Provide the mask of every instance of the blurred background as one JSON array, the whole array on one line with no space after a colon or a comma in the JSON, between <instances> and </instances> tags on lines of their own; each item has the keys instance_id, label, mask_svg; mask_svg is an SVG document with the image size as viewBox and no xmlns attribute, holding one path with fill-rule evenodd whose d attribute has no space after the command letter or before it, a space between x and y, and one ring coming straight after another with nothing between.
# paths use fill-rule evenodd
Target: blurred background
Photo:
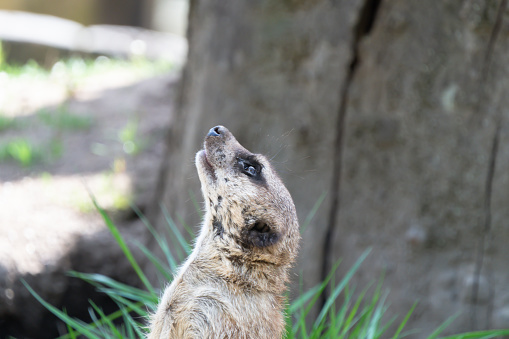
<instances>
[{"instance_id":1,"label":"blurred background","mask_svg":"<svg viewBox=\"0 0 509 339\"><path fill-rule=\"evenodd\" d=\"M65 325L48 312L19 281L24 278L45 300L73 315L88 320L88 298L110 313L117 308L112 301L86 283L65 274L70 270L104 274L133 286L142 286L94 207L90 195L112 216L151 282L162 283L136 242L160 255L157 244L131 207L136 206L157 231L165 229L170 215L183 234L196 233L200 217L201 192L193 160L209 127L225 124L246 148L269 156L293 196L302 224L306 224L298 263L294 269L291 298L323 281L337 260L343 259L335 275L338 282L367 248L373 249L352 280L360 290L383 277L390 309L385 316L404 315L418 299L419 303L406 326L416 331L414 338L422 338L451 316L459 315L444 333L509 327L509 124L509 95L509 11L506 0L452 0L429 3L415 0L313 1L309 0L261 1L198 0L108 1L0 1L0 318L0 337L49 338L66 333Z\"/></svg>"},{"instance_id":2,"label":"blurred background","mask_svg":"<svg viewBox=\"0 0 509 339\"><path fill-rule=\"evenodd\" d=\"M129 205L134 204L142 210L151 202L164 152L164 139L173 116L174 94L187 53L186 33L188 2L184 0L170 1L2 1L0 9L0 338L53 338L66 331L62 322L52 315L21 285L20 278L24 278L44 298L59 308L66 307L70 314L89 320L87 299L91 298L108 311L116 309L115 304L86 283L68 277L66 272L72 270L103 273L136 285L138 281L93 205L89 193L119 222L121 229L134 239L144 240L138 233L147 230L138 223Z\"/></svg>"}]
</instances>

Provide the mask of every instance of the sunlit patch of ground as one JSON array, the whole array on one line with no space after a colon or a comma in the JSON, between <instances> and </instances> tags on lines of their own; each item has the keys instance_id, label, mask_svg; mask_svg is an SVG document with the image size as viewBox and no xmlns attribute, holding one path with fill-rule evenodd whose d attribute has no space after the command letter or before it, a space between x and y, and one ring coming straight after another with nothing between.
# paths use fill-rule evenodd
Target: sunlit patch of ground
<instances>
[{"instance_id":1,"label":"sunlit patch of ground","mask_svg":"<svg viewBox=\"0 0 509 339\"><path fill-rule=\"evenodd\" d=\"M0 234L0 262L11 261L6 258L15 258L17 271L22 274L27 273L36 274L48 264L54 264L72 247L76 234L84 235L96 232L102 228L102 223L93 206L90 195L93 191L99 205L107 209L120 209L127 208L131 187L130 177L125 173L101 173L88 175L52 176L48 174L36 177L26 177L18 181L2 183L0 187L0 203L2 207Z\"/></svg>"},{"instance_id":2,"label":"sunlit patch of ground","mask_svg":"<svg viewBox=\"0 0 509 339\"><path fill-rule=\"evenodd\" d=\"M5 67L0 68L0 264L13 274L37 273L58 262L73 245L77 238L105 228L92 205L90 194L94 195L100 205L109 210L127 209L131 203L143 203L153 188L162 156L164 135L171 118L172 88L179 74L166 63L151 63L145 60L116 61L101 57L94 61L74 60L60 62L47 71L33 64L14 69Z\"/></svg>"},{"instance_id":3,"label":"sunlit patch of ground","mask_svg":"<svg viewBox=\"0 0 509 339\"><path fill-rule=\"evenodd\" d=\"M83 100L95 99L100 96L101 92L107 89L129 86L143 79L161 74L172 70L172 65L167 61L154 62L142 59L128 61L111 59L103 55L94 60L85 60L78 58L57 62L49 71L39 67L34 61L19 67L8 66L0 67L0 114L8 117L22 116L47 106L57 105L68 99Z\"/></svg>"},{"instance_id":4,"label":"sunlit patch of ground","mask_svg":"<svg viewBox=\"0 0 509 339\"><path fill-rule=\"evenodd\" d=\"M47 265L55 265L59 260L73 245L76 235L91 233L102 227L99 219L96 215L90 214L86 215L80 212L79 208L72 206L72 200L64 202L65 196L72 199L73 195L82 195L78 186L80 181L75 182L74 178L55 178L49 182L43 179L28 177L15 182L2 183L0 187L0 203L2 207L0 234L0 262L15 265L16 270L21 274L29 273L34 274L38 273Z\"/></svg>"}]
</instances>

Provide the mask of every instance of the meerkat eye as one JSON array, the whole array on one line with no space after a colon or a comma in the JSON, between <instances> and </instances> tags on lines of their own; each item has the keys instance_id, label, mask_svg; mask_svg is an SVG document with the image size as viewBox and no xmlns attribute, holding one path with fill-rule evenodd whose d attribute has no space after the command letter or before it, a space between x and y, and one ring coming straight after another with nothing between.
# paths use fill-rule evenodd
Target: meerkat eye
<instances>
[{"instance_id":1,"label":"meerkat eye","mask_svg":"<svg viewBox=\"0 0 509 339\"><path fill-rule=\"evenodd\" d=\"M252 166L247 164L244 164L244 171L248 174L252 176L255 176L257 173L256 169Z\"/></svg>"},{"instance_id":2,"label":"meerkat eye","mask_svg":"<svg viewBox=\"0 0 509 339\"><path fill-rule=\"evenodd\" d=\"M245 159L239 158L237 158L238 163L242 172L247 175L251 177L255 178L259 177L261 169L261 167L258 163L250 161Z\"/></svg>"}]
</instances>

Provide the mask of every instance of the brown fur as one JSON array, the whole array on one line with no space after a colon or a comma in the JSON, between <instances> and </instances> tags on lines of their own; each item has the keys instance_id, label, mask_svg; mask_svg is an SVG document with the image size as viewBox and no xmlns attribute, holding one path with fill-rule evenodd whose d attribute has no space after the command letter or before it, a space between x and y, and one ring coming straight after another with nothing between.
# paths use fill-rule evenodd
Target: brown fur
<instances>
[{"instance_id":1,"label":"brown fur","mask_svg":"<svg viewBox=\"0 0 509 339\"><path fill-rule=\"evenodd\" d=\"M288 279L288 271L296 256L300 237L297 217L291 196L265 157L261 155L253 154L242 147L226 128L219 126L212 128L204 141L204 149L196 154L196 163L206 204L206 212L204 222L193 252L178 272L170 286L166 288L157 311L152 317L150 338L281 338L284 333L285 318L282 311L285 303L284 293Z\"/></svg>"}]
</instances>

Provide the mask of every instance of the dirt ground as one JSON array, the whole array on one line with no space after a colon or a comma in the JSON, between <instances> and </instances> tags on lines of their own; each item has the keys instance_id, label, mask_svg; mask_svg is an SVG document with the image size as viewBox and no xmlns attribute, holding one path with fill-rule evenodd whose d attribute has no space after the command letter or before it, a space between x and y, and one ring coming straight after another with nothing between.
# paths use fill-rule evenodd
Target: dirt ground
<instances>
[{"instance_id":1,"label":"dirt ground","mask_svg":"<svg viewBox=\"0 0 509 339\"><path fill-rule=\"evenodd\" d=\"M179 76L178 70L149 79L142 79L127 72L100 75L76 85L70 94L68 85L49 79L24 81L20 79L13 81L0 77L0 112L12 122L0 132L0 339L9 335L38 338L50 337L56 334L53 329L43 334L37 327L51 319L21 285L19 279L24 278L49 301L59 306L73 299L71 290L77 286L64 275L66 270L91 270L98 269L104 273L116 265L114 260L107 265L101 265L101 251L108 251L113 244L102 221L91 203L90 194L94 195L101 206L127 220L129 216L129 204L133 203L143 209L151 198L164 148L165 133L172 118L173 95ZM1 157L2 147L13 140L29 146L31 157L24 165L10 156ZM98 245L90 255L90 243ZM80 253L80 249L88 249L89 253Z\"/></svg>"}]
</instances>

